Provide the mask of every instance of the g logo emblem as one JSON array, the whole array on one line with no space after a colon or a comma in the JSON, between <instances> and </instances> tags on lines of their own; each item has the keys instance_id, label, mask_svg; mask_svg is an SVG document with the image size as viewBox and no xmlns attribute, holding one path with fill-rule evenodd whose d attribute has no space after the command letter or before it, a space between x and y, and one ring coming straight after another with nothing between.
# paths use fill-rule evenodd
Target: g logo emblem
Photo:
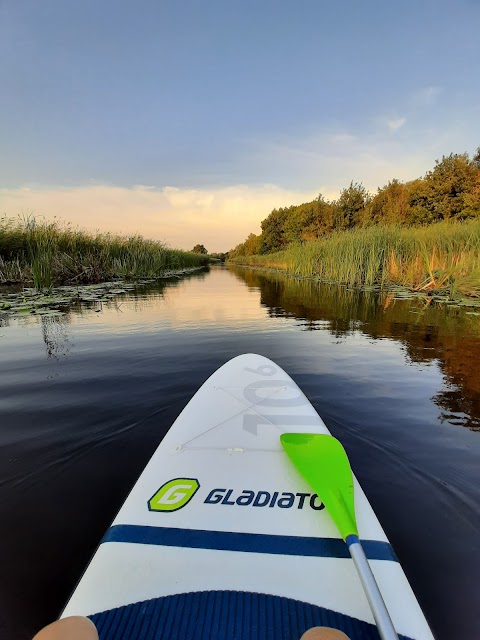
<instances>
[{"instance_id":1,"label":"g logo emblem","mask_svg":"<svg viewBox=\"0 0 480 640\"><path fill-rule=\"evenodd\" d=\"M149 511L170 512L178 510L185 506L192 498L200 486L198 480L189 478L178 478L169 481L160 487L148 502Z\"/></svg>"}]
</instances>

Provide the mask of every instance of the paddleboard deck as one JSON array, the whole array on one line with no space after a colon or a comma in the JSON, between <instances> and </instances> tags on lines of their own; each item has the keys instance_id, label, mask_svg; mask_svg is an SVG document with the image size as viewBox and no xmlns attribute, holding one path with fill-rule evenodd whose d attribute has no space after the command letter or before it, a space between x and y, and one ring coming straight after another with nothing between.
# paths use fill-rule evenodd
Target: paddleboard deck
<instances>
[{"instance_id":1,"label":"paddleboard deck","mask_svg":"<svg viewBox=\"0 0 480 640\"><path fill-rule=\"evenodd\" d=\"M282 432L330 433L300 388L278 365L260 355L246 354L229 361L207 380L178 417L149 462L102 541L61 616L87 615L95 622L101 640L138 639L270 639L297 640L307 628L328 625L342 630L353 640L379 637L366 597L346 547L323 505L291 464L278 439ZM403 571L361 487L354 478L356 511L360 538L398 634L416 640L432 639L432 634Z\"/></svg>"}]
</instances>

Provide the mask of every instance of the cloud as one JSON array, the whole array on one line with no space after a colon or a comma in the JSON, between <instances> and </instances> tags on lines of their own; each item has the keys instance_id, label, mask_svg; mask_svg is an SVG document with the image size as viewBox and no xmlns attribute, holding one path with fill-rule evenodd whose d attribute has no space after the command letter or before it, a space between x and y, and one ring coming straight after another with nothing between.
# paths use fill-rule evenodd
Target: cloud
<instances>
[{"instance_id":1,"label":"cloud","mask_svg":"<svg viewBox=\"0 0 480 640\"><path fill-rule=\"evenodd\" d=\"M325 127L300 137L278 137L274 140L260 140L248 158L248 166L257 169L258 174L266 177L269 182L296 187L306 191L312 189L330 199L338 197L339 191L349 185L351 180L362 182L368 190L375 191L391 179L410 180L420 176L432 167L435 158L447 148L450 153L450 142L440 139L437 130L431 135L427 132L415 137L409 126L401 136L393 135L387 125L388 117L382 116L366 122L362 129L352 133L343 129L336 131L334 127ZM398 130L406 119L389 116Z\"/></svg>"},{"instance_id":2,"label":"cloud","mask_svg":"<svg viewBox=\"0 0 480 640\"><path fill-rule=\"evenodd\" d=\"M128 187L105 185L94 185L71 188L51 188L47 189L28 187L13 189L0 189L0 213L11 217L32 213L47 220L58 219L89 230L128 234L138 233L146 237L165 241L174 247L190 249L197 243L204 244L209 251L227 251L242 242L250 232L260 233L260 223L273 208L312 200L318 193L309 191L299 192L267 184L258 186L238 185L214 189L183 189L172 187L159 188L143 185Z\"/></svg>"},{"instance_id":3,"label":"cloud","mask_svg":"<svg viewBox=\"0 0 480 640\"><path fill-rule=\"evenodd\" d=\"M250 232L259 233L260 223L273 208L310 201L320 193L332 200L353 180L361 182L372 192L392 179L410 180L422 175L433 166L436 157L458 150L471 149L471 123L478 119L478 106L473 107L472 116L458 118L447 126L424 112L417 124L411 103L405 117L401 117L394 111L371 119L353 131L338 122L336 126L323 123L321 127L296 136L284 134L249 140L248 149L237 150L237 161L230 175L241 175L243 184L189 188L160 185L117 186L104 184L91 184L74 187L43 187L31 185L0 190L0 214L14 216L32 212L49 220L56 217L87 229L129 234L135 233L166 241L172 246L188 249L201 242L211 251L227 250L244 240ZM442 92L439 87L425 87L420 95L424 101L433 100ZM394 135L406 122L407 116L409 124L399 135Z\"/></svg>"},{"instance_id":4,"label":"cloud","mask_svg":"<svg viewBox=\"0 0 480 640\"><path fill-rule=\"evenodd\" d=\"M406 118L402 117L398 118L396 118L387 120L387 126L391 132L395 131L401 128L406 122Z\"/></svg>"},{"instance_id":5,"label":"cloud","mask_svg":"<svg viewBox=\"0 0 480 640\"><path fill-rule=\"evenodd\" d=\"M414 94L413 99L413 103L418 106L424 107L431 106L437 102L437 100L442 93L444 88L437 86L428 86L419 90Z\"/></svg>"},{"instance_id":6,"label":"cloud","mask_svg":"<svg viewBox=\"0 0 480 640\"><path fill-rule=\"evenodd\" d=\"M331 137L331 142L334 144L346 144L354 142L356 140L356 136L352 135L351 133L345 132L340 132L342 133L333 134Z\"/></svg>"}]
</instances>

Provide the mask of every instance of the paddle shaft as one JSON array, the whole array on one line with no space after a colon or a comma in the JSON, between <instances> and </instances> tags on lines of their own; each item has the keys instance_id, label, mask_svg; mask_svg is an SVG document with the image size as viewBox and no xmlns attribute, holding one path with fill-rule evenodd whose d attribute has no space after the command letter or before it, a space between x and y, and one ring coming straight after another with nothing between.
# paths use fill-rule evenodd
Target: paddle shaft
<instances>
[{"instance_id":1,"label":"paddle shaft","mask_svg":"<svg viewBox=\"0 0 480 640\"><path fill-rule=\"evenodd\" d=\"M349 536L353 541L347 540L349 551L355 565L361 581L382 640L398 640L398 637L387 609L363 549L357 537L357 536Z\"/></svg>"},{"instance_id":2,"label":"paddle shaft","mask_svg":"<svg viewBox=\"0 0 480 640\"><path fill-rule=\"evenodd\" d=\"M360 578L382 640L399 640L378 587L359 540L355 514L354 493L354 481L348 457L341 443L331 435L321 434L284 433L279 437L287 454L304 479L313 487L336 525L342 537L346 542Z\"/></svg>"}]
</instances>

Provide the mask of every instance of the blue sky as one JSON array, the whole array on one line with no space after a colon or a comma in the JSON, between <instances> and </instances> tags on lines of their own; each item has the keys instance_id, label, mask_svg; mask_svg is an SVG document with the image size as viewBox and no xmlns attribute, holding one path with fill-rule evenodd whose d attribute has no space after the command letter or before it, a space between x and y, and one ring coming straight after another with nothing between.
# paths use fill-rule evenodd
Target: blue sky
<instances>
[{"instance_id":1,"label":"blue sky","mask_svg":"<svg viewBox=\"0 0 480 640\"><path fill-rule=\"evenodd\" d=\"M81 225L128 232L134 230L187 247L204 230L212 250L227 249L253 231L273 207L304 201L321 191L332 198L354 178L373 190L395 176L405 180L423 174L443 153L473 151L480 143L480 88L478 66L478 35L480 31L480 3L474 0L422 0L397 3L375 1L355 2L259 0L145 1L2 0L0 4L0 141L0 212L12 214L31 209L45 215L58 215Z\"/></svg>"}]
</instances>

